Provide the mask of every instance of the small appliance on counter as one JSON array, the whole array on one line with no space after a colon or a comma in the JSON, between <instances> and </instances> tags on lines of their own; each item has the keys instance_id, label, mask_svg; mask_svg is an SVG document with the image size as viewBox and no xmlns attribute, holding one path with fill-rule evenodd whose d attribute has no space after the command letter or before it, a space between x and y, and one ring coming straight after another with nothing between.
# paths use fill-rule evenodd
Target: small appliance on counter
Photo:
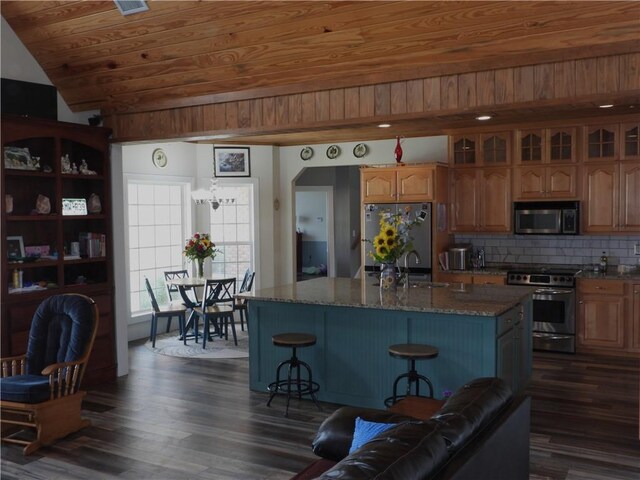
<instances>
[{"instance_id":1,"label":"small appliance on counter","mask_svg":"<svg viewBox=\"0 0 640 480\"><path fill-rule=\"evenodd\" d=\"M471 244L454 244L449 247L449 268L452 270L467 270L471 268L471 257L473 249Z\"/></svg>"}]
</instances>

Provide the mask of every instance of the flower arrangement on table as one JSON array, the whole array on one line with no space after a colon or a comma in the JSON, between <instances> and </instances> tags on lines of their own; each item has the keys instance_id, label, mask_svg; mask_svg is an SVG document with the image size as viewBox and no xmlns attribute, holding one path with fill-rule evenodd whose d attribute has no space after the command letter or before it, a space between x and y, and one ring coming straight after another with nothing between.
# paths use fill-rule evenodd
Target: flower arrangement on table
<instances>
[{"instance_id":1,"label":"flower arrangement on table","mask_svg":"<svg viewBox=\"0 0 640 480\"><path fill-rule=\"evenodd\" d=\"M184 256L193 261L197 261L198 267L198 277L204 277L204 259L209 258L214 259L217 254L221 252L210 239L210 235L207 233L196 233L187 241L183 251Z\"/></svg>"},{"instance_id":2,"label":"flower arrangement on table","mask_svg":"<svg viewBox=\"0 0 640 480\"><path fill-rule=\"evenodd\" d=\"M416 219L410 220L408 212L392 214L385 212L380 212L380 230L373 240L365 240L373 245L373 250L367 253L371 258L382 265L380 282L382 288L388 288L397 282L396 274L395 270L397 261L406 253L413 250L413 239L410 235L411 228L420 221Z\"/></svg>"}]
</instances>

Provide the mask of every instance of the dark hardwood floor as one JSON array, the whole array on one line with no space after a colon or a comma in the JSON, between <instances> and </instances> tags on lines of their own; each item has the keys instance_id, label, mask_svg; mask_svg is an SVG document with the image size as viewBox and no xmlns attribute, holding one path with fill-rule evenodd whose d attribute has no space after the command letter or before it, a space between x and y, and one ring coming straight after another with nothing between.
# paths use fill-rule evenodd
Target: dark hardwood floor
<instances>
[{"instance_id":1,"label":"dark hardwood floor","mask_svg":"<svg viewBox=\"0 0 640 480\"><path fill-rule=\"evenodd\" d=\"M283 398L274 399L271 409L265 406L267 394L248 391L248 359L212 360L182 359L153 354L140 344L130 347L130 374L113 385L89 391L86 404L86 416L92 419L92 426L28 457L16 446L2 445L1 479L172 479L288 479L315 458L309 447L319 423L338 406L324 403L320 413L310 401L292 400L289 419L283 417ZM528 392L533 398L531 449L531 479L576 479L603 480L640 478L640 444L638 440L638 361L549 354L535 354L534 376Z\"/></svg>"}]
</instances>

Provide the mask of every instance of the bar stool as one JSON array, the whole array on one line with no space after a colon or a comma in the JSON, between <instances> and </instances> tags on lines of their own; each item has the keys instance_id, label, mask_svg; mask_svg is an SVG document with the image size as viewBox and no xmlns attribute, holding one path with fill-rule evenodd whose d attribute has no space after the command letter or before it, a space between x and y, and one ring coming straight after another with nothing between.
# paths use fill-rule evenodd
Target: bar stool
<instances>
[{"instance_id":1,"label":"bar stool","mask_svg":"<svg viewBox=\"0 0 640 480\"><path fill-rule=\"evenodd\" d=\"M387 407L393 406L398 401L411 395L411 387L415 383L415 396L420 397L419 388L419 384L420 380L424 381L429 388L429 396L425 398L433 398L433 386L430 380L425 376L418 373L415 368L415 363L416 359L429 359L436 358L439 353L439 348L430 345L418 344L397 344L389 346L388 350L390 356L400 358L408 359L410 364L409 372L399 375L395 380L393 386L393 395L384 400ZM397 395L397 388L399 381L405 377L407 380L407 387L405 395Z\"/></svg>"},{"instance_id":2,"label":"bar stool","mask_svg":"<svg viewBox=\"0 0 640 480\"><path fill-rule=\"evenodd\" d=\"M304 395L310 395L317 408L321 411L323 411L317 401L315 394L319 389L319 384L312 381L312 372L310 366L296 357L296 349L316 345L316 336L312 334L302 333L283 333L272 336L272 345L292 348L292 354L291 358L280 363L277 368L276 375L276 381L269 384L268 389L271 393L267 405L268 407L277 393L286 394L287 397L286 408L284 416L288 418L288 411L291 394L296 392L299 399ZM287 371L287 379L280 380L280 371L284 366L288 366ZM301 378L300 367L302 366L307 372L307 379ZM292 372L295 368L295 378L292 378Z\"/></svg>"}]
</instances>

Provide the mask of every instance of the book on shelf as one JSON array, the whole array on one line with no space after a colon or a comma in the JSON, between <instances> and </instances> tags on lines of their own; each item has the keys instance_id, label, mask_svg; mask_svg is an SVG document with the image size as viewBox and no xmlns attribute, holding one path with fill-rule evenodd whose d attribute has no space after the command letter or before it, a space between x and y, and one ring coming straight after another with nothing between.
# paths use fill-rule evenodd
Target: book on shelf
<instances>
[{"instance_id":1,"label":"book on shelf","mask_svg":"<svg viewBox=\"0 0 640 480\"><path fill-rule=\"evenodd\" d=\"M82 232L79 234L80 252L80 257L87 258L106 257L106 236L105 234L90 232Z\"/></svg>"}]
</instances>

